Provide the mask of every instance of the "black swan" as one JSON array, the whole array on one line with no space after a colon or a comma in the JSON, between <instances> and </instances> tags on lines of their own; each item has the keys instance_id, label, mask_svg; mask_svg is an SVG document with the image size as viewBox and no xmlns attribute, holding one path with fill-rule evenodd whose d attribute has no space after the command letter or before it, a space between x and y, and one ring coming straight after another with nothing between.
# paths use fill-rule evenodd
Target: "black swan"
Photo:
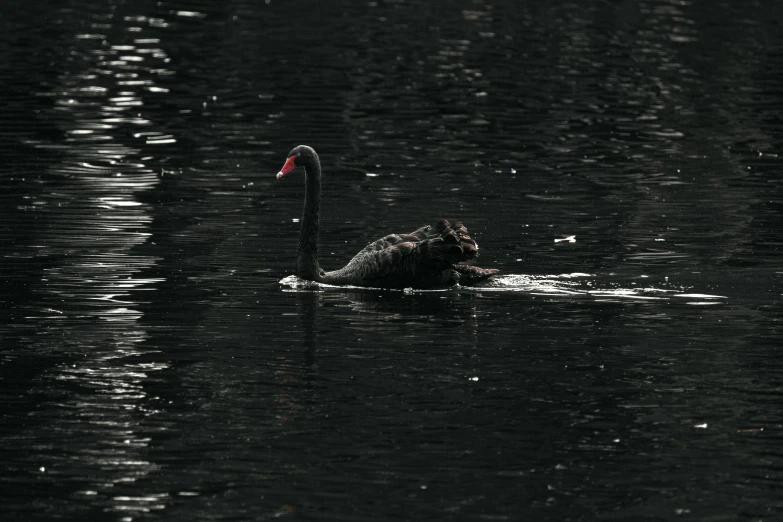
<instances>
[{"instance_id":1,"label":"black swan","mask_svg":"<svg viewBox=\"0 0 783 522\"><path fill-rule=\"evenodd\" d=\"M471 285L485 280L499 271L495 269L484 269L463 264L477 257L478 246L461 223L456 223L453 227L447 220L441 220L434 226L424 226L408 234L391 234L367 245L342 269L326 272L320 268L318 259L319 210L321 186L321 167L319 158L315 150L308 146L300 145L291 150L276 179L280 179L299 166L305 167L306 181L305 199L297 257L297 276L303 279L337 285L351 285L384 288L426 288L458 284Z\"/></svg>"}]
</instances>

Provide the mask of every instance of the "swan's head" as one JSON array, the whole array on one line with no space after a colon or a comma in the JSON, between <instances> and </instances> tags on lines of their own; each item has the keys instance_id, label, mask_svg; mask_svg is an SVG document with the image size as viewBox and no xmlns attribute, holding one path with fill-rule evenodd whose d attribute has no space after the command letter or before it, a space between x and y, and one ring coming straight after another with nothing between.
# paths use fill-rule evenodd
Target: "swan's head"
<instances>
[{"instance_id":1,"label":"swan's head","mask_svg":"<svg viewBox=\"0 0 783 522\"><path fill-rule=\"evenodd\" d=\"M307 168L317 163L318 157L315 151L311 147L304 145L299 145L289 152L286 162L277 174L276 178L280 179L296 168L300 166Z\"/></svg>"}]
</instances>

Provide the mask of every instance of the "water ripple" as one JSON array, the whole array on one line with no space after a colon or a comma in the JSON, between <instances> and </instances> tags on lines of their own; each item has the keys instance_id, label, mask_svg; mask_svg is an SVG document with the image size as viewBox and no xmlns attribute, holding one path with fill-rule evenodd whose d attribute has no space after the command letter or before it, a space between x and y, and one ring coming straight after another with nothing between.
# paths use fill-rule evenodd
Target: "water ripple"
<instances>
[{"instance_id":1,"label":"water ripple","mask_svg":"<svg viewBox=\"0 0 783 522\"><path fill-rule=\"evenodd\" d=\"M57 481L58 470L68 466L81 477L82 493L121 515L163 509L168 495L159 493L137 496L120 494L121 490L159 467L144 456L149 438L141 424L154 413L145 405L151 400L143 385L155 373L167 368L167 362L149 359L148 334L142 325L144 300L164 279L145 275L160 258L133 252L150 239L151 209L137 196L159 184L159 176L150 166L157 161L148 146L160 147L177 142L173 134L153 130L153 117L148 118L147 99L168 92L166 88L155 89L158 77L167 76L167 57L162 48L164 21L150 18L147 24L134 26L147 18L118 21L106 5L106 13L95 12L101 34L79 32L68 43L64 53L72 58L57 78L37 94L52 103L48 113L63 138L58 140L27 139L27 143L43 152L57 151L62 159L49 167L35 199L18 210L44 226L29 227L30 235L2 254L6 260L35 260L25 275L33 299L20 305L19 330L42 328L40 334L22 340L22 352L42 357L67 351L69 364L56 364L38 378L45 389L59 381L70 383L63 393L51 399L45 410L31 413L31 422L44 428L20 433L31 442L51 448L34 464L48 480ZM84 24L79 11L60 11L68 26ZM19 470L29 469L28 457L22 456L7 465Z\"/></svg>"}]
</instances>

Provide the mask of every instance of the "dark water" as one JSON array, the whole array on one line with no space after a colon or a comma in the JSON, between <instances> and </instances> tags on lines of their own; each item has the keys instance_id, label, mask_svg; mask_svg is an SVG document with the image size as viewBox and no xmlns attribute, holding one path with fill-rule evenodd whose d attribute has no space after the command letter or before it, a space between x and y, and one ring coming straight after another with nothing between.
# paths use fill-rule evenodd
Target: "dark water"
<instances>
[{"instance_id":1,"label":"dark water","mask_svg":"<svg viewBox=\"0 0 783 522\"><path fill-rule=\"evenodd\" d=\"M0 512L3 520L624 520L783 521L782 215L783 9L779 2L593 1L563 3L486 0L446 2L203 2L106 0L98 2L29 2L6 8L0 20L0 158ZM486 288L422 292L303 287L287 278L293 271L303 189L301 174L274 180L289 148L304 142L318 149L325 168L322 266L338 268L369 240L446 218L463 220L482 247L481 263L505 274Z\"/></svg>"}]
</instances>

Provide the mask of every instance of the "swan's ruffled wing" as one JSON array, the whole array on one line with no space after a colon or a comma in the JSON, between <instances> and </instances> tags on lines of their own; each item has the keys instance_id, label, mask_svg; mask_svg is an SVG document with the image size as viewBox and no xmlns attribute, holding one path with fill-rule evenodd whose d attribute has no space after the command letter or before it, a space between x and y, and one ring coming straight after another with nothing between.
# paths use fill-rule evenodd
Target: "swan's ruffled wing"
<instances>
[{"instance_id":1,"label":"swan's ruffled wing","mask_svg":"<svg viewBox=\"0 0 783 522\"><path fill-rule=\"evenodd\" d=\"M455 265L473 260L477 255L478 247L468 234L466 228L459 222L453 228L447 220L441 220L434 227L426 226L408 234L390 234L368 245L353 258L343 269L327 274L328 277L342 283L390 287L423 286L437 286L458 283L463 273L466 278L465 282L474 282L488 277L496 271L486 270L471 270L465 265L460 265L460 270L455 269Z\"/></svg>"},{"instance_id":2,"label":"swan's ruffled wing","mask_svg":"<svg viewBox=\"0 0 783 522\"><path fill-rule=\"evenodd\" d=\"M405 243L422 243L429 242L434 249L433 255L449 259L452 263L467 262L477 257L478 246L470 237L467 230L462 223L458 222L453 226L446 220L441 220L434 226L424 226L408 234L390 234L378 240L367 245L359 254L381 251ZM440 240L442 244L437 241L433 240Z\"/></svg>"}]
</instances>

